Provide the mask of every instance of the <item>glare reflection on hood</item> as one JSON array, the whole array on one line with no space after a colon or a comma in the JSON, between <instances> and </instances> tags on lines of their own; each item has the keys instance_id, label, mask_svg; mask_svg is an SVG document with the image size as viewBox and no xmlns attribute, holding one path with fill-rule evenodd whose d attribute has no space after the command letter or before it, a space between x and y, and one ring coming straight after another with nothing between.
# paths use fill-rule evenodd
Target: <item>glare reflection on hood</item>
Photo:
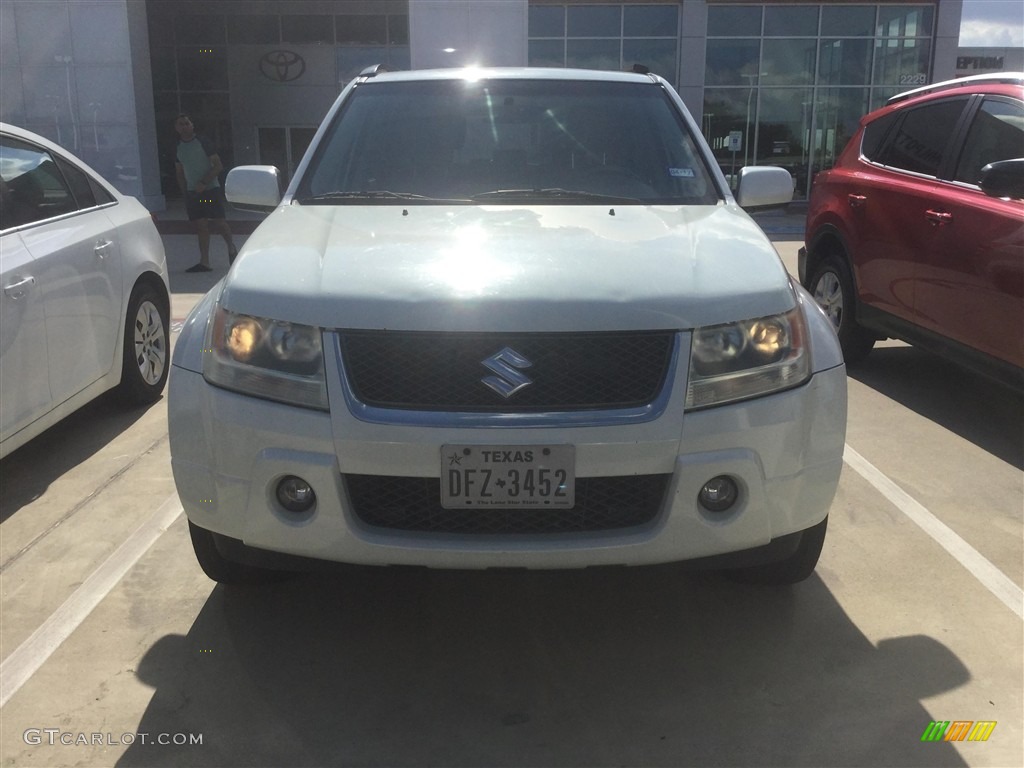
<instances>
[{"instance_id":1,"label":"glare reflection on hood","mask_svg":"<svg viewBox=\"0 0 1024 768\"><path fill-rule=\"evenodd\" d=\"M497 286L509 280L516 272L516 268L506 260L494 258L489 247L487 234L482 227L472 226L459 229L455 234L451 245L441 251L436 259L424 265L425 277L430 284L448 286L454 295L460 297L480 297L493 292Z\"/></svg>"}]
</instances>

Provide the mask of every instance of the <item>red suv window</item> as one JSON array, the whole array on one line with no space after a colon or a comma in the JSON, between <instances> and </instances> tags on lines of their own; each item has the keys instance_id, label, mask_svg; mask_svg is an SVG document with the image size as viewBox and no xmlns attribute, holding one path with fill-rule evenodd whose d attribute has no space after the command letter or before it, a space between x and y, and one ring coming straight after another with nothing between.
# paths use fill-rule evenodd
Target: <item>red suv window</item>
<instances>
[{"instance_id":1,"label":"red suv window","mask_svg":"<svg viewBox=\"0 0 1024 768\"><path fill-rule=\"evenodd\" d=\"M954 179L977 185L982 167L990 163L1015 158L1024 154L1024 109L1019 103L989 98L984 101L973 121L965 142L964 149L958 162Z\"/></svg>"},{"instance_id":2,"label":"red suv window","mask_svg":"<svg viewBox=\"0 0 1024 768\"><path fill-rule=\"evenodd\" d=\"M938 175L942 162L967 99L954 99L926 105L908 110L892 137L882 150L878 160L883 164L913 172L934 176Z\"/></svg>"}]
</instances>

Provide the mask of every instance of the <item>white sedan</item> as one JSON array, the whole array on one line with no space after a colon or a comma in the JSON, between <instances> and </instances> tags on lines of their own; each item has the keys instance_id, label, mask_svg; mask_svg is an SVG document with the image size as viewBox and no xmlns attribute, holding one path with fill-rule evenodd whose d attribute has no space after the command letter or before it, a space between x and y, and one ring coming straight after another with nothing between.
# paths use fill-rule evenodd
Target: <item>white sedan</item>
<instances>
[{"instance_id":1,"label":"white sedan","mask_svg":"<svg viewBox=\"0 0 1024 768\"><path fill-rule=\"evenodd\" d=\"M164 247L149 212L136 199L124 196L87 165L53 142L16 126L0 123L0 372L0 457L5 456L105 391L118 387L128 404L142 404L159 399L169 371L169 286Z\"/></svg>"}]
</instances>

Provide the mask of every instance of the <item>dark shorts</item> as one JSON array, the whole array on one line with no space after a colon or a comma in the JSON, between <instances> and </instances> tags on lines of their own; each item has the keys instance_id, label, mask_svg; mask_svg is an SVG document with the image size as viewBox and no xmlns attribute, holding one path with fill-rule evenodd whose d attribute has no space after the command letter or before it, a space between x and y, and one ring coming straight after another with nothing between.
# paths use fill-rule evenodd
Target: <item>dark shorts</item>
<instances>
[{"instance_id":1,"label":"dark shorts","mask_svg":"<svg viewBox=\"0 0 1024 768\"><path fill-rule=\"evenodd\" d=\"M224 194L223 187L218 187L206 189L201 193L189 192L186 201L186 209L188 218L191 222L200 219L225 219L225 213Z\"/></svg>"}]
</instances>

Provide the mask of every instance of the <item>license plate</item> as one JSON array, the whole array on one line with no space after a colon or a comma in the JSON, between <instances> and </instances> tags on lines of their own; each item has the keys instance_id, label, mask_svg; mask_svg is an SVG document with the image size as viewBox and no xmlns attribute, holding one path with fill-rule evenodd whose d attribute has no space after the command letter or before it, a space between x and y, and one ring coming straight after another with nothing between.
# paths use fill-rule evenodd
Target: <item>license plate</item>
<instances>
[{"instance_id":1,"label":"license plate","mask_svg":"<svg viewBox=\"0 0 1024 768\"><path fill-rule=\"evenodd\" d=\"M441 502L443 508L454 509L470 507L545 508L568 508L574 506L575 464L575 449L573 445L512 446L492 445L443 445L441 451Z\"/></svg>"}]
</instances>

